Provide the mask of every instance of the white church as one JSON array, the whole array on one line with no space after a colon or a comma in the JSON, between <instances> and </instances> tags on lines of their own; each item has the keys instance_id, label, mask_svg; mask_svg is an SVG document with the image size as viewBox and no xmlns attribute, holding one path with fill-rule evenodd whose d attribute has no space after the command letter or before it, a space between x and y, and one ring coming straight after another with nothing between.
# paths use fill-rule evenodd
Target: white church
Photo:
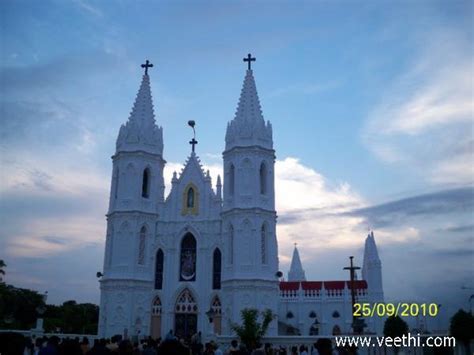
<instances>
[{"instance_id":1,"label":"white church","mask_svg":"<svg viewBox=\"0 0 474 355\"><path fill-rule=\"evenodd\" d=\"M276 316L267 335L316 335L349 334L352 330L351 281L307 281L296 245L287 279L283 282L279 270L275 201L275 156L271 123L263 118L251 65L251 55L245 59L248 65L235 116L227 125L223 158L224 180L219 175L214 187L209 172L204 172L195 150L196 139L191 140L192 151L180 173L173 173L170 192L166 197L163 173L165 164L163 130L155 121L148 70L152 66L147 60L140 88L128 121L121 126L112 160L113 166L103 272L100 282L101 297L100 302L99 337L110 337L117 334L163 337L171 330L179 337L188 337L199 331L207 338L218 335L231 335L230 323L241 323L240 312L243 308L270 309ZM366 238L361 278L353 282L357 302L383 302L381 267L373 233ZM366 319L366 333L381 333L382 319Z\"/></svg>"}]
</instances>

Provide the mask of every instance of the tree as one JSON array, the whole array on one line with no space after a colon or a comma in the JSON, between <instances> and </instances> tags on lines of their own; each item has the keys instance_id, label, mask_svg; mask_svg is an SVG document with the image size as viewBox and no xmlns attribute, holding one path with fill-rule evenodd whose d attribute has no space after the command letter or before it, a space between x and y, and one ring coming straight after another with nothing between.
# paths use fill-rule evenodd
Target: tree
<instances>
[{"instance_id":1,"label":"tree","mask_svg":"<svg viewBox=\"0 0 474 355\"><path fill-rule=\"evenodd\" d=\"M473 315L461 309L451 318L450 327L450 334L453 336L464 345L467 354L470 354L470 343L473 338L474 340L474 319Z\"/></svg>"},{"instance_id":2,"label":"tree","mask_svg":"<svg viewBox=\"0 0 474 355\"><path fill-rule=\"evenodd\" d=\"M0 278L0 282L3 282L3 277L1 275L5 275L5 273L4 269L7 265L5 264L4 260L0 259Z\"/></svg>"},{"instance_id":3,"label":"tree","mask_svg":"<svg viewBox=\"0 0 474 355\"><path fill-rule=\"evenodd\" d=\"M383 332L385 337L402 337L403 335L407 335L409 331L407 323L401 318L398 316L391 316L386 319ZM394 349L395 354L398 354L399 349L395 346Z\"/></svg>"},{"instance_id":4,"label":"tree","mask_svg":"<svg viewBox=\"0 0 474 355\"><path fill-rule=\"evenodd\" d=\"M37 315L37 308L40 306L44 306L44 298L38 292L27 289L17 288L11 285L5 285L4 283L0 283L0 328L17 329L30 329L35 326Z\"/></svg>"},{"instance_id":5,"label":"tree","mask_svg":"<svg viewBox=\"0 0 474 355\"><path fill-rule=\"evenodd\" d=\"M271 322L275 317L273 313L269 308L260 313L257 309L249 308L244 308L241 312L242 325L232 324L231 328L239 337L242 343L246 345L249 350L255 349L256 345L259 343L266 333ZM262 323L258 322L259 315L263 316L262 317Z\"/></svg>"}]
</instances>

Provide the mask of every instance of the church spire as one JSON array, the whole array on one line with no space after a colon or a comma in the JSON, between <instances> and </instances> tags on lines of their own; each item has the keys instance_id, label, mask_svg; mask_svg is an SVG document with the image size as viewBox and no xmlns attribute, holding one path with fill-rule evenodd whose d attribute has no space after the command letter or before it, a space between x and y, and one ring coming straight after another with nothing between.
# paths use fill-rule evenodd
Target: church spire
<instances>
[{"instance_id":1,"label":"church spire","mask_svg":"<svg viewBox=\"0 0 474 355\"><path fill-rule=\"evenodd\" d=\"M377 247L376 245L373 231L371 231L368 235L365 242L364 256L363 265L363 274L364 272L364 268L367 272L367 268L368 270L370 264L374 264L380 263L380 259L378 253Z\"/></svg>"},{"instance_id":2,"label":"church spire","mask_svg":"<svg viewBox=\"0 0 474 355\"><path fill-rule=\"evenodd\" d=\"M293 253L290 269L289 273L288 274L288 281L306 281L305 273L303 269L299 254L299 252L295 242L295 247Z\"/></svg>"},{"instance_id":3,"label":"church spire","mask_svg":"<svg viewBox=\"0 0 474 355\"><path fill-rule=\"evenodd\" d=\"M381 261L379 257L377 247L375 242L374 233L371 231L368 235L365 242L364 257L363 261L362 274L362 278L367 281L369 290L371 297L374 297L378 300L383 300L382 270L382 266Z\"/></svg>"},{"instance_id":4,"label":"church spire","mask_svg":"<svg viewBox=\"0 0 474 355\"><path fill-rule=\"evenodd\" d=\"M270 149L273 149L272 134L272 128L270 122L265 122L262 112L261 107L251 66L251 62L256 60L249 53L248 58L244 58L244 62L248 62L248 66L235 116L233 120L227 125L226 140L226 150L230 149L236 146L250 146L255 145Z\"/></svg>"},{"instance_id":5,"label":"church spire","mask_svg":"<svg viewBox=\"0 0 474 355\"><path fill-rule=\"evenodd\" d=\"M149 153L162 155L163 151L163 145L162 128L157 126L155 120L150 84L150 78L148 74L148 68L154 67L147 59L146 64L141 64L145 69L141 84L128 120L125 124L121 126L116 146L117 152L122 151L144 151Z\"/></svg>"}]
</instances>

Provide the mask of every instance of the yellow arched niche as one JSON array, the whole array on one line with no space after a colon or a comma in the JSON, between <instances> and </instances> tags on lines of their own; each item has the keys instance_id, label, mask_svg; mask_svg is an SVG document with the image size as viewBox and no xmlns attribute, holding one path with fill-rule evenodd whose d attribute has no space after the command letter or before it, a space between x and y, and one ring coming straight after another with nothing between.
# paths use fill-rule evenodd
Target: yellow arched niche
<instances>
[{"instance_id":1,"label":"yellow arched niche","mask_svg":"<svg viewBox=\"0 0 474 355\"><path fill-rule=\"evenodd\" d=\"M199 212L199 192L197 187L192 183L188 183L183 192L182 201L182 215L192 214L193 215L197 215Z\"/></svg>"}]
</instances>

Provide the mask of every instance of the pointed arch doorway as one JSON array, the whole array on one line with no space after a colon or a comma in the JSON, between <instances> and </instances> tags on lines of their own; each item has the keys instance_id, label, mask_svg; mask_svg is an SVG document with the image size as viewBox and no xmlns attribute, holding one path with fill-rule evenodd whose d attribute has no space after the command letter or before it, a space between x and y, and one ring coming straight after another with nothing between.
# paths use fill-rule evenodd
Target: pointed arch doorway
<instances>
[{"instance_id":1,"label":"pointed arch doorway","mask_svg":"<svg viewBox=\"0 0 474 355\"><path fill-rule=\"evenodd\" d=\"M175 307L175 335L179 338L189 338L197 332L197 317L198 309L196 300L192 294L189 289L184 289L180 294L177 299Z\"/></svg>"}]
</instances>

